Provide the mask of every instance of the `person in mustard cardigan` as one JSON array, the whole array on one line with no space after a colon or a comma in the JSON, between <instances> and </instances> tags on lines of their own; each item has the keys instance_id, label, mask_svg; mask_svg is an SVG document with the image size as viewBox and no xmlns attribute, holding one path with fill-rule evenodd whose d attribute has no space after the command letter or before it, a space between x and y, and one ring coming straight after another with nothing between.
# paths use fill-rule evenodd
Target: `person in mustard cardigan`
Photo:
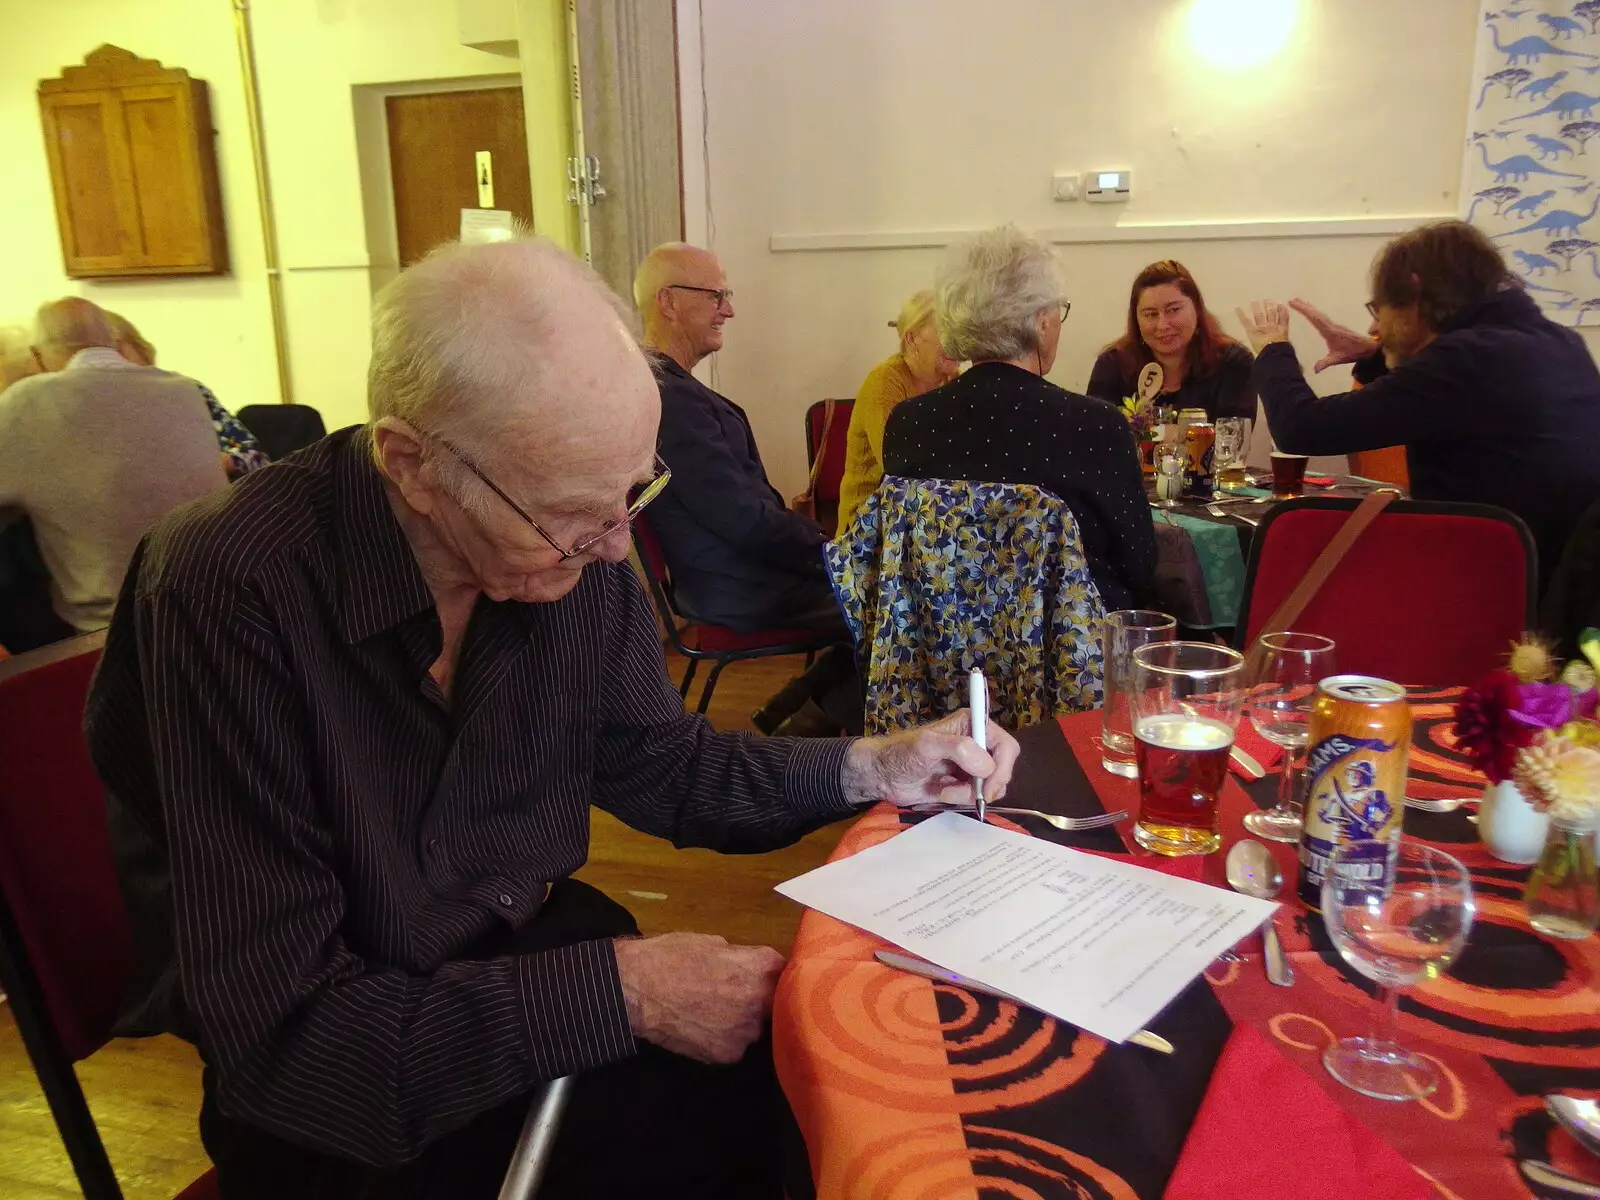
<instances>
[{"instance_id":1,"label":"person in mustard cardigan","mask_svg":"<svg viewBox=\"0 0 1600 1200\"><path fill-rule=\"evenodd\" d=\"M904 305L897 319L889 324L899 332L900 348L866 375L855 400L848 433L845 470L840 489L839 526L844 529L861 503L876 490L883 477L882 445L885 426L892 410L902 401L923 394L956 377L960 365L945 354L934 323L934 292L926 290L914 294Z\"/></svg>"}]
</instances>

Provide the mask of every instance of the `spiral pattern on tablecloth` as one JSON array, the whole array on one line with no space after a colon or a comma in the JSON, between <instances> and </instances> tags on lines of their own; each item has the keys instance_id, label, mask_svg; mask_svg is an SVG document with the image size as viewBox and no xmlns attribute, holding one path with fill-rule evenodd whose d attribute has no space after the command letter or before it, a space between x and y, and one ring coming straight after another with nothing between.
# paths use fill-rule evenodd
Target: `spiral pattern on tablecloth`
<instances>
[{"instance_id":1,"label":"spiral pattern on tablecloth","mask_svg":"<svg viewBox=\"0 0 1600 1200\"><path fill-rule=\"evenodd\" d=\"M975 1187L985 1195L1002 1195L1024 1200L1138 1200L1137 1194L1119 1175L1092 1160L1045 1141L1013 1131L982 1126L965 1126L966 1145L952 1144L947 1126L931 1126L877 1140L862 1147L846 1166L844 1174L852 1200L942 1200L946 1197L971 1195Z\"/></svg>"}]
</instances>

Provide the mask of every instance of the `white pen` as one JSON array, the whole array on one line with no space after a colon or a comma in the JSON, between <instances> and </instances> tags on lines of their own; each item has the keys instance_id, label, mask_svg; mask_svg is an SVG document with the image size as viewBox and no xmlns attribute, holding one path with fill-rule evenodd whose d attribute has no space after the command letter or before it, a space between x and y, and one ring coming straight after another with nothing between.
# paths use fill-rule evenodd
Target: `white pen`
<instances>
[{"instance_id":1,"label":"white pen","mask_svg":"<svg viewBox=\"0 0 1600 1200\"><path fill-rule=\"evenodd\" d=\"M972 727L971 736L980 748L987 751L987 731L988 703L986 681L981 669L974 667L969 674L969 706ZM986 821L986 806L984 792L984 780L978 776L974 781L977 818L980 823Z\"/></svg>"}]
</instances>

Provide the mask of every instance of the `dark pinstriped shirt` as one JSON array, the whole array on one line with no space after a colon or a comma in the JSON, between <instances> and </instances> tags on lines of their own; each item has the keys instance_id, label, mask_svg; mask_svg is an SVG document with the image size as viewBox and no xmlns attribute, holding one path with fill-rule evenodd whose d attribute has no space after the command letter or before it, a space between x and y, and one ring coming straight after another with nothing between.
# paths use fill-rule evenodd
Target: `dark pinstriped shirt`
<instances>
[{"instance_id":1,"label":"dark pinstriped shirt","mask_svg":"<svg viewBox=\"0 0 1600 1200\"><path fill-rule=\"evenodd\" d=\"M174 1031L196 1042L213 1070L224 1113L311 1147L382 1166L411 1158L429 1141L541 1080L621 1058L634 1051L610 941L478 962L463 956L476 941L534 917L548 888L586 860L590 803L673 843L742 852L770 849L850 810L839 785L845 743L768 740L717 732L685 712L666 675L648 603L627 565L589 565L571 594L551 604L479 602L468 630L450 707L427 672L443 642L432 597L390 508L364 432L348 429L164 520L140 545L114 616L86 714L90 748L108 794L114 853L134 922L141 972L123 1025L131 1032Z\"/></svg>"}]
</instances>

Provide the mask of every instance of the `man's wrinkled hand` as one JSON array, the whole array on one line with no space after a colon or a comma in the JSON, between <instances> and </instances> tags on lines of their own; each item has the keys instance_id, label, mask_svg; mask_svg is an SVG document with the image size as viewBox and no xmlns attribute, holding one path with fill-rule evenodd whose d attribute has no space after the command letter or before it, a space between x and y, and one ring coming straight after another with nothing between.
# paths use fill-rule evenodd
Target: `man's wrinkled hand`
<instances>
[{"instance_id":1,"label":"man's wrinkled hand","mask_svg":"<svg viewBox=\"0 0 1600 1200\"><path fill-rule=\"evenodd\" d=\"M842 780L847 797L862 804L886 799L901 807L927 807L936 805L971 806L974 802L974 779L985 779L985 801L998 802L1005 793L1020 750L1014 737L992 721L987 722L987 753L971 737L971 711L963 709L929 725L880 737L864 738L852 744L846 758Z\"/></svg>"},{"instance_id":2,"label":"man's wrinkled hand","mask_svg":"<svg viewBox=\"0 0 1600 1200\"><path fill-rule=\"evenodd\" d=\"M631 1028L636 1036L679 1054L705 1063L736 1063L765 1028L777 982L786 960L770 947L732 945L720 936L677 932L650 938L620 939L613 943Z\"/></svg>"},{"instance_id":3,"label":"man's wrinkled hand","mask_svg":"<svg viewBox=\"0 0 1600 1200\"><path fill-rule=\"evenodd\" d=\"M1298 298L1290 301L1289 306L1304 317L1324 339L1328 352L1314 364L1314 372L1320 372L1330 367L1363 361L1377 351L1378 343L1369 337L1338 323L1310 303Z\"/></svg>"}]
</instances>

